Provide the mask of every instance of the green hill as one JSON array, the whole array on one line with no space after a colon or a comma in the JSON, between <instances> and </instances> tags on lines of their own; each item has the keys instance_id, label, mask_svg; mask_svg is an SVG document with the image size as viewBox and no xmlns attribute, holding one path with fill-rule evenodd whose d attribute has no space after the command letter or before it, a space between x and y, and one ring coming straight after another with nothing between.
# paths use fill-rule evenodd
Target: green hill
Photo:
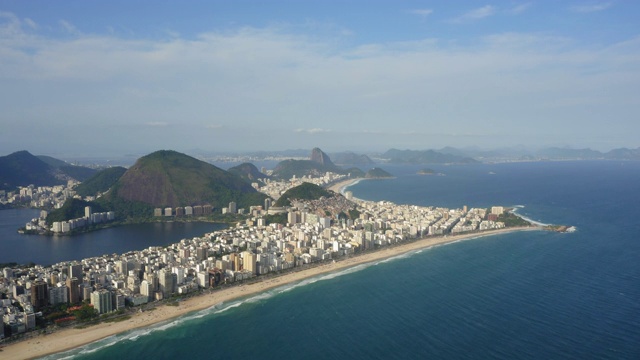
<instances>
[{"instance_id":1,"label":"green hill","mask_svg":"<svg viewBox=\"0 0 640 360\"><path fill-rule=\"evenodd\" d=\"M258 170L256 166L250 163L244 163L228 169L228 172L236 175L244 180L249 183L258 182L262 182L262 178L263 180L269 177Z\"/></svg>"},{"instance_id":2,"label":"green hill","mask_svg":"<svg viewBox=\"0 0 640 360\"><path fill-rule=\"evenodd\" d=\"M207 204L217 207L226 206L230 201L235 201L239 208L262 204L267 196L258 192L248 184L237 176L210 164L174 151L161 150L148 155L141 158L125 172L111 189L107 196L103 196L100 200L104 202L109 202L120 208L127 203L145 204L152 207L172 207Z\"/></svg>"},{"instance_id":3,"label":"green hill","mask_svg":"<svg viewBox=\"0 0 640 360\"><path fill-rule=\"evenodd\" d=\"M85 213L85 206L91 206L94 213L108 211L99 204L94 202L89 202L77 199L68 199L61 208L51 211L48 215L46 219L47 224L51 225L53 222L60 221L65 221L77 218L84 217Z\"/></svg>"},{"instance_id":4,"label":"green hill","mask_svg":"<svg viewBox=\"0 0 640 360\"><path fill-rule=\"evenodd\" d=\"M50 156L42 155L38 155L37 158L41 160L47 164L52 168L59 171L58 173L63 176L65 175L78 181L84 181L89 178L93 176L98 170L82 166L72 165L62 160L57 159Z\"/></svg>"},{"instance_id":5,"label":"green hill","mask_svg":"<svg viewBox=\"0 0 640 360\"><path fill-rule=\"evenodd\" d=\"M365 178L373 179L382 178L391 178L394 176L382 169L377 167L371 169L366 173Z\"/></svg>"},{"instance_id":6,"label":"green hill","mask_svg":"<svg viewBox=\"0 0 640 360\"><path fill-rule=\"evenodd\" d=\"M317 185L310 183L305 183L287 190L276 202L274 206L278 207L291 206L291 199L304 200L314 200L318 199L322 197L330 197L335 195L335 193L329 191Z\"/></svg>"},{"instance_id":7,"label":"green hill","mask_svg":"<svg viewBox=\"0 0 640 360\"><path fill-rule=\"evenodd\" d=\"M117 166L118 167L113 167L102 170L96 173L90 178L84 181L75 188L76 193L82 197L89 196L95 196L96 194L105 192L111 188L126 171L126 168Z\"/></svg>"},{"instance_id":8,"label":"green hill","mask_svg":"<svg viewBox=\"0 0 640 360\"><path fill-rule=\"evenodd\" d=\"M45 186L60 185L67 182L62 178L56 177L56 171L49 165L27 151L19 151L6 156L0 157L0 189L7 190L13 190L20 186L26 186L30 184L37 186Z\"/></svg>"}]
</instances>

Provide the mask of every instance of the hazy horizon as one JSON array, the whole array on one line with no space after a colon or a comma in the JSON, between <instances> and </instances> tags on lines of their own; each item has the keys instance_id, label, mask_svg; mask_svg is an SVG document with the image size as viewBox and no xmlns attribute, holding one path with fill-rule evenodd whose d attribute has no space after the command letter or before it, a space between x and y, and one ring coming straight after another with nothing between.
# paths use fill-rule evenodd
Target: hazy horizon
<instances>
[{"instance_id":1,"label":"hazy horizon","mask_svg":"<svg viewBox=\"0 0 640 360\"><path fill-rule=\"evenodd\" d=\"M163 148L187 152L235 153L319 147L326 151L382 152L392 148L415 150L476 147L487 149L521 146L537 149L548 147L589 148L605 152L617 148L639 148L640 42L640 3L611 1L579 2L524 1L503 3L414 1L268 2L254 1L134 2L115 1L108 3L25 1L10 0L0 4L0 153L6 154L25 149L34 154L102 156L149 153Z\"/></svg>"}]
</instances>

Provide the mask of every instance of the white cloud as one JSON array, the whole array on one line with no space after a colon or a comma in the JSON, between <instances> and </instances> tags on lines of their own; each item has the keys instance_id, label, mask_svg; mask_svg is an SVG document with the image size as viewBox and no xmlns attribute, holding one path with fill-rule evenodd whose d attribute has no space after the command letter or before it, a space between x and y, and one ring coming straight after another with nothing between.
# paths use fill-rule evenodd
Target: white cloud
<instances>
[{"instance_id":1,"label":"white cloud","mask_svg":"<svg viewBox=\"0 0 640 360\"><path fill-rule=\"evenodd\" d=\"M324 133L328 133L332 131L330 130L318 128L316 128L304 129L300 128L295 130L294 131L294 132L299 133L317 134Z\"/></svg>"},{"instance_id":2,"label":"white cloud","mask_svg":"<svg viewBox=\"0 0 640 360\"><path fill-rule=\"evenodd\" d=\"M604 2L602 3L596 3L586 4L571 6L570 9L571 11L579 13L589 13L602 11L607 9L611 7L613 4L612 2Z\"/></svg>"},{"instance_id":3,"label":"white cloud","mask_svg":"<svg viewBox=\"0 0 640 360\"><path fill-rule=\"evenodd\" d=\"M25 24L29 27L34 30L37 30L38 28L38 26L36 22L29 18L25 18L24 21Z\"/></svg>"},{"instance_id":4,"label":"white cloud","mask_svg":"<svg viewBox=\"0 0 640 360\"><path fill-rule=\"evenodd\" d=\"M458 17L454 18L451 22L456 23L460 23L472 21L482 19L494 15L496 11L496 7L489 5L485 5L485 6L472 10Z\"/></svg>"},{"instance_id":5,"label":"white cloud","mask_svg":"<svg viewBox=\"0 0 640 360\"><path fill-rule=\"evenodd\" d=\"M79 33L76 27L72 24L65 20L59 20L59 24L62 28L65 31L71 34L77 34Z\"/></svg>"},{"instance_id":6,"label":"white cloud","mask_svg":"<svg viewBox=\"0 0 640 360\"><path fill-rule=\"evenodd\" d=\"M528 2L529 3L525 3L517 5L505 11L508 13L514 15L518 15L523 13L527 10L532 6L532 3Z\"/></svg>"},{"instance_id":7,"label":"white cloud","mask_svg":"<svg viewBox=\"0 0 640 360\"><path fill-rule=\"evenodd\" d=\"M145 123L146 126L155 127L166 127L170 124L168 122L156 121L151 121Z\"/></svg>"},{"instance_id":8,"label":"white cloud","mask_svg":"<svg viewBox=\"0 0 640 360\"><path fill-rule=\"evenodd\" d=\"M617 137L616 129L627 129L628 134L640 133L640 124L636 123L637 87L640 82L640 52L637 41L616 46L580 48L570 39L542 34L507 33L477 38L473 46L465 47L436 39L408 42L372 43L366 46L341 47L333 38L311 38L276 28L242 28L235 31L203 33L194 38L179 37L154 40L80 34L74 37L50 38L18 27L10 15L0 18L0 29L10 28L12 32L3 32L0 50L0 126L5 134L20 134L27 128L43 132L40 143L45 143L50 133L73 134L112 145L128 123L147 125L128 128L127 139L153 148L202 143L257 149L267 141L275 147L309 146L309 137L357 146L402 146L403 134L427 134L411 138L418 144L448 140L433 134L458 134L462 129L499 129L502 137L476 136L477 142L533 142L551 133ZM601 126L601 113L613 122L611 126ZM153 127L154 137L148 137L149 128Z\"/></svg>"},{"instance_id":9,"label":"white cloud","mask_svg":"<svg viewBox=\"0 0 640 360\"><path fill-rule=\"evenodd\" d=\"M414 10L410 10L409 13L423 17L423 18L428 16L432 14L434 10L430 9L412 9Z\"/></svg>"}]
</instances>

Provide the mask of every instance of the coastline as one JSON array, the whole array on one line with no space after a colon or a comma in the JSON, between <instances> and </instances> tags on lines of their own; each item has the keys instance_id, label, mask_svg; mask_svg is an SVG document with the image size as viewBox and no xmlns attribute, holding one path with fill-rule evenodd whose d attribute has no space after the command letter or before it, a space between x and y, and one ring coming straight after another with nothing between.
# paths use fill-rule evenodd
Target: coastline
<instances>
[{"instance_id":1,"label":"coastline","mask_svg":"<svg viewBox=\"0 0 640 360\"><path fill-rule=\"evenodd\" d=\"M347 188L356 184L363 180L365 180L365 178L351 178L353 179L349 179L338 182L332 185L327 189L343 195Z\"/></svg>"},{"instance_id":2,"label":"coastline","mask_svg":"<svg viewBox=\"0 0 640 360\"><path fill-rule=\"evenodd\" d=\"M179 302L177 306L162 305L151 311L132 314L130 318L121 322L107 323L102 323L82 329L71 328L58 330L48 335L40 335L27 340L6 345L0 349L3 358L20 359L28 359L40 357L73 349L108 337L135 329L144 328L220 304L263 292L292 283L298 282L308 278L349 268L359 265L395 257L403 254L422 249L454 242L522 231L538 231L543 229L539 227L516 227L475 233L434 237L427 237L408 243L386 248L300 271L292 272L280 276L264 279L250 284L234 286L229 288L200 295ZM343 191L348 186L354 183L360 179L351 179L334 185Z\"/></svg>"}]
</instances>

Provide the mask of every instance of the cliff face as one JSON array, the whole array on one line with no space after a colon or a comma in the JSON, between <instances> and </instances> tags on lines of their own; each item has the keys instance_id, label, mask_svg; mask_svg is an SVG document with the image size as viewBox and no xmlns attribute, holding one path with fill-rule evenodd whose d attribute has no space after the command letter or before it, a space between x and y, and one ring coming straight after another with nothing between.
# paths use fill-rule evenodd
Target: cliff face
<instances>
[{"instance_id":1,"label":"cliff face","mask_svg":"<svg viewBox=\"0 0 640 360\"><path fill-rule=\"evenodd\" d=\"M315 162L327 167L333 167L335 166L327 154L325 154L322 150L318 148L314 148L311 153L311 158L309 159L313 162Z\"/></svg>"}]
</instances>

